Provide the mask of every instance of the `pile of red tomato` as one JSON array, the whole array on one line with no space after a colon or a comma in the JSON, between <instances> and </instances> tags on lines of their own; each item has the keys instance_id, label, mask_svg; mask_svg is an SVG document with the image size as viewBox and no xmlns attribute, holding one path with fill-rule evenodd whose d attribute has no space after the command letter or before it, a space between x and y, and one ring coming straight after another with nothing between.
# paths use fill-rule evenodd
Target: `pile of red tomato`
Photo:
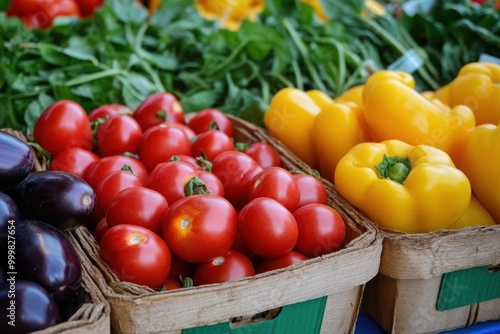
<instances>
[{"instance_id":1,"label":"pile of red tomato","mask_svg":"<svg viewBox=\"0 0 500 334\"><path fill-rule=\"evenodd\" d=\"M191 277L195 285L224 282L284 267L314 257L334 252L343 247L346 231L345 223L341 215L327 204L327 191L319 179L309 174L290 171L281 166L280 157L272 146L265 142L239 143L234 140L235 129L229 117L218 109L206 109L193 114L188 120L176 97L168 92L148 96L136 110L118 104L104 105L88 113L76 102L67 100L58 101L47 108L36 122L33 135L38 144L52 156L49 169L68 172L83 178L96 192L97 206L93 220L87 225L99 243L101 257L112 269L119 279L155 288L180 288L183 278Z\"/></svg>"},{"instance_id":2,"label":"pile of red tomato","mask_svg":"<svg viewBox=\"0 0 500 334\"><path fill-rule=\"evenodd\" d=\"M52 26L56 17L79 17L86 18L92 16L95 10L103 5L104 0L12 0L11 4L7 11L7 16L15 16L21 18L26 26L29 28L39 28L46 29Z\"/></svg>"}]
</instances>

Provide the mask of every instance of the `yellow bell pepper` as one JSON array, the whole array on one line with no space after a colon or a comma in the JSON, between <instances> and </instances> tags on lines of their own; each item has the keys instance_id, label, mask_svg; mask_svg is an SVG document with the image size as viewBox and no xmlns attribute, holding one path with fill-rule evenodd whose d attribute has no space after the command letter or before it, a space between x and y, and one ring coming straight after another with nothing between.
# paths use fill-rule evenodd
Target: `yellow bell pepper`
<instances>
[{"instance_id":1,"label":"yellow bell pepper","mask_svg":"<svg viewBox=\"0 0 500 334\"><path fill-rule=\"evenodd\" d=\"M466 174L470 181L473 190L478 199L491 215L497 224L500 224L500 128L500 124L496 125L490 124L484 124L476 127L471 133L464 147L463 157L456 165Z\"/></svg>"},{"instance_id":2,"label":"yellow bell pepper","mask_svg":"<svg viewBox=\"0 0 500 334\"><path fill-rule=\"evenodd\" d=\"M333 99L337 102L351 102L355 103L361 108L363 108L362 91L363 93L363 85L358 85L350 88L338 96Z\"/></svg>"},{"instance_id":3,"label":"yellow bell pepper","mask_svg":"<svg viewBox=\"0 0 500 334\"><path fill-rule=\"evenodd\" d=\"M473 192L471 200L465 212L460 219L449 227L449 229L458 229L471 226L492 226L496 224L492 217L489 213L479 201Z\"/></svg>"},{"instance_id":4,"label":"yellow bell pepper","mask_svg":"<svg viewBox=\"0 0 500 334\"><path fill-rule=\"evenodd\" d=\"M414 78L407 72L384 70L375 73L370 76L364 85L363 92L363 109L365 118L372 131L375 141L381 141L389 139L398 139L412 145L424 144L433 146L446 152L454 159L461 154L462 149L468 134L475 126L474 114L467 106L458 105L451 109L441 102L437 103L426 98L414 89L415 85Z\"/></svg>"},{"instance_id":5,"label":"yellow bell pepper","mask_svg":"<svg viewBox=\"0 0 500 334\"><path fill-rule=\"evenodd\" d=\"M371 220L382 228L409 233L424 233L447 228L457 221L465 212L471 200L471 185L465 174L455 166L451 159L444 151L428 145L410 145L398 140L389 140L380 142L370 142L360 143L347 152L337 165L335 173L335 184L338 192L354 206L366 214Z\"/></svg>"},{"instance_id":6,"label":"yellow bell pepper","mask_svg":"<svg viewBox=\"0 0 500 334\"><path fill-rule=\"evenodd\" d=\"M489 123L497 125L500 121L500 64L476 62L464 65L460 70L456 78L450 84L448 94L449 105L453 106L461 104L466 105L471 108L475 115L477 125Z\"/></svg>"},{"instance_id":7,"label":"yellow bell pepper","mask_svg":"<svg viewBox=\"0 0 500 334\"><path fill-rule=\"evenodd\" d=\"M369 131L359 106L352 102L346 102L344 103L331 103L323 107L315 119L312 131L312 138L318 159L320 173L322 177L334 183L335 169L339 160L356 144L370 140Z\"/></svg>"},{"instance_id":8,"label":"yellow bell pepper","mask_svg":"<svg viewBox=\"0 0 500 334\"><path fill-rule=\"evenodd\" d=\"M195 5L199 12L200 16L208 20L219 20L221 27L231 30L236 30L240 27L242 20L248 16L251 4L251 0L196 0Z\"/></svg>"},{"instance_id":9,"label":"yellow bell pepper","mask_svg":"<svg viewBox=\"0 0 500 334\"><path fill-rule=\"evenodd\" d=\"M444 104L448 106L450 106L449 101L449 97L448 99L449 93L449 84L446 84L434 92L434 98L438 99L440 101Z\"/></svg>"},{"instance_id":10,"label":"yellow bell pepper","mask_svg":"<svg viewBox=\"0 0 500 334\"><path fill-rule=\"evenodd\" d=\"M309 90L305 93L321 108L322 108L327 105L333 103L334 101L328 94L320 90Z\"/></svg>"},{"instance_id":11,"label":"yellow bell pepper","mask_svg":"<svg viewBox=\"0 0 500 334\"><path fill-rule=\"evenodd\" d=\"M273 136L279 140L295 155L309 165L312 169L317 169L318 163L312 140L311 132L316 115L320 112L320 108L308 94L300 89L292 88L284 88L277 92L271 100L269 107L265 112L263 118L264 124Z\"/></svg>"}]
</instances>

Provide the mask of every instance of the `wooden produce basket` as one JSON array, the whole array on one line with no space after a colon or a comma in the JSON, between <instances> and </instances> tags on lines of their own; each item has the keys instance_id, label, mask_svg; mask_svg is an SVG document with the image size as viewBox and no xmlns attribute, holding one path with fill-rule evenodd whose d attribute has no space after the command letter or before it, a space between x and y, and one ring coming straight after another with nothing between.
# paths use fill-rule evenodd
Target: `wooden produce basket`
<instances>
[{"instance_id":1,"label":"wooden produce basket","mask_svg":"<svg viewBox=\"0 0 500 334\"><path fill-rule=\"evenodd\" d=\"M77 292L76 305L75 310L62 310L68 312L69 318L57 325L35 332L38 334L53 334L57 333L72 334L92 334L99 333L105 334L111 332L110 319L110 306L91 277L93 273L94 268L90 267L86 267L82 260L82 284ZM47 169L47 159L35 149L31 148L35 158L33 171L42 171ZM22 132L8 128L2 128L0 131L6 132L26 142L32 139L24 135Z\"/></svg>"},{"instance_id":2,"label":"wooden produce basket","mask_svg":"<svg viewBox=\"0 0 500 334\"><path fill-rule=\"evenodd\" d=\"M368 223L366 218L339 196L331 183L323 180L328 192L328 203L342 215L346 223L347 237L345 247L334 253L311 259L289 267L229 282L158 292L146 287L120 281L99 255L99 246L89 231L84 227L71 232L71 238L76 245L85 267L95 269L92 276L111 306L111 327L113 333L188 333L192 334L207 333L285 333L290 334L341 333L354 333L355 326L365 284L378 273L382 246L382 238L378 230ZM292 154L265 130L235 117L230 116L234 126L236 141L262 141L272 144L280 155L283 166L288 169L306 169L306 165Z\"/></svg>"},{"instance_id":3,"label":"wooden produce basket","mask_svg":"<svg viewBox=\"0 0 500 334\"><path fill-rule=\"evenodd\" d=\"M366 285L364 309L386 332L402 334L437 333L469 326L479 322L500 319L500 225L483 227L469 227L458 230L445 230L422 234L405 234L392 231L380 231L384 236L383 249L379 274Z\"/></svg>"}]
</instances>

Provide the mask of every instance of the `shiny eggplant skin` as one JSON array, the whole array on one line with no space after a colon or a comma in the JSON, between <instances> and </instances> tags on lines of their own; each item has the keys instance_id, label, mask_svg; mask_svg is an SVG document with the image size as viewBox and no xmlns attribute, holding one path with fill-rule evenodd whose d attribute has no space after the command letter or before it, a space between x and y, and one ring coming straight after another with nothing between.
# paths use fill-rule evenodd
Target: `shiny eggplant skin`
<instances>
[{"instance_id":1,"label":"shiny eggplant skin","mask_svg":"<svg viewBox=\"0 0 500 334\"><path fill-rule=\"evenodd\" d=\"M78 228L90 220L96 207L96 195L93 189L81 178L77 176L66 172L56 171L38 171L30 174L13 189L12 196L17 204L22 218L29 218L43 221L55 226L64 231Z\"/></svg>"},{"instance_id":2,"label":"shiny eggplant skin","mask_svg":"<svg viewBox=\"0 0 500 334\"><path fill-rule=\"evenodd\" d=\"M34 155L27 143L3 131L0 131L0 191L7 190L23 180L32 170L34 165Z\"/></svg>"},{"instance_id":3,"label":"shiny eggplant skin","mask_svg":"<svg viewBox=\"0 0 500 334\"><path fill-rule=\"evenodd\" d=\"M7 238L10 224L14 225L19 218L19 211L17 205L13 199L7 194L3 192L0 192L0 244ZM12 226L10 229L15 229Z\"/></svg>"},{"instance_id":4,"label":"shiny eggplant skin","mask_svg":"<svg viewBox=\"0 0 500 334\"><path fill-rule=\"evenodd\" d=\"M57 304L64 303L73 300L82 282L82 271L80 259L73 246L66 235L59 229L49 224L35 220L19 220L16 226L16 266L18 278L35 282L41 285L50 293Z\"/></svg>"},{"instance_id":5,"label":"shiny eggplant skin","mask_svg":"<svg viewBox=\"0 0 500 334\"><path fill-rule=\"evenodd\" d=\"M60 315L56 304L48 292L38 284L33 282L20 280L17 279L0 284L0 307L1 311L0 332L13 334L28 333L50 327L60 323Z\"/></svg>"}]
</instances>

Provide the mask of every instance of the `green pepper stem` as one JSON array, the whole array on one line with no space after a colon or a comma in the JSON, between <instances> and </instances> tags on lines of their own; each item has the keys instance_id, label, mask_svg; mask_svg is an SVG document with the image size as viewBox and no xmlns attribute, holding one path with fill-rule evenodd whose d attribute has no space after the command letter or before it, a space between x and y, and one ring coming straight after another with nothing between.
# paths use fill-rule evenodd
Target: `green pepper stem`
<instances>
[{"instance_id":1,"label":"green pepper stem","mask_svg":"<svg viewBox=\"0 0 500 334\"><path fill-rule=\"evenodd\" d=\"M387 179L403 184L406 179L410 173L412 168L410 158L408 157L404 158L399 156L395 156L389 157L385 155L382 160L376 167L380 178Z\"/></svg>"}]
</instances>

